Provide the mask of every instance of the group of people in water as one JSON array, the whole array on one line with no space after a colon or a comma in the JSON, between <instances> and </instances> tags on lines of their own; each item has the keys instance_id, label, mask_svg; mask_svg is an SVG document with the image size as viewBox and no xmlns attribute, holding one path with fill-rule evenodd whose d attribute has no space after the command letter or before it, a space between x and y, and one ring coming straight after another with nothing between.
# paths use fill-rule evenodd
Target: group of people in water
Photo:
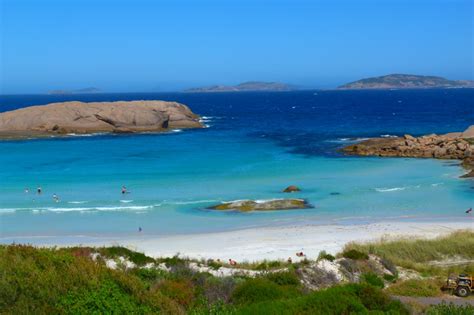
<instances>
[{"instance_id":1,"label":"group of people in water","mask_svg":"<svg viewBox=\"0 0 474 315\"><path fill-rule=\"evenodd\" d=\"M52 198L54 202L60 202L60 200L59 196L55 193L53 193ZM36 194L38 195L42 195L43 191L42 187L40 186L38 186L36 190ZM122 195L123 194L131 193L127 190L126 186L122 186L121 191ZM30 190L27 186L24 190L25 193L30 193ZM139 228L140 233L141 232L141 228Z\"/></svg>"},{"instance_id":2,"label":"group of people in water","mask_svg":"<svg viewBox=\"0 0 474 315\"><path fill-rule=\"evenodd\" d=\"M54 202L60 202L60 200L59 196L55 193L53 193L52 198ZM38 186L36 190L37 195L41 195L43 192L43 190L41 186ZM30 190L27 186L24 191L25 193L29 193L30 191Z\"/></svg>"}]
</instances>

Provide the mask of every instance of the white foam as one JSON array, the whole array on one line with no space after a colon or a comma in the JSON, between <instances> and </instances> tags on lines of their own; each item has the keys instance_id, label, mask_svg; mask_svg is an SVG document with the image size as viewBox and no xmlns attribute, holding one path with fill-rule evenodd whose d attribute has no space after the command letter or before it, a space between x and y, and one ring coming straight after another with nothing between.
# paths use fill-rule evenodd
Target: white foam
<instances>
[{"instance_id":1,"label":"white foam","mask_svg":"<svg viewBox=\"0 0 474 315\"><path fill-rule=\"evenodd\" d=\"M398 191L402 191L406 189L406 187L395 187L393 188L376 188L374 189L378 192L389 192Z\"/></svg>"},{"instance_id":2,"label":"white foam","mask_svg":"<svg viewBox=\"0 0 474 315\"><path fill-rule=\"evenodd\" d=\"M398 136L394 135L386 134L381 135L382 138L398 138Z\"/></svg>"},{"instance_id":3,"label":"white foam","mask_svg":"<svg viewBox=\"0 0 474 315\"><path fill-rule=\"evenodd\" d=\"M66 203L73 204L83 204L89 202L87 201L70 201Z\"/></svg>"},{"instance_id":4,"label":"white foam","mask_svg":"<svg viewBox=\"0 0 474 315\"><path fill-rule=\"evenodd\" d=\"M167 202L165 203L172 204L181 205L196 204L205 203L214 202L218 202L218 200L195 200L193 201L173 201Z\"/></svg>"},{"instance_id":5,"label":"white foam","mask_svg":"<svg viewBox=\"0 0 474 315\"><path fill-rule=\"evenodd\" d=\"M9 213L19 211L31 211L35 213L44 211L57 212L72 212L77 211L81 212L88 211L111 211L144 210L153 208L158 205L149 205L147 206L109 206L87 207L46 207L24 208L0 208L0 213Z\"/></svg>"},{"instance_id":6,"label":"white foam","mask_svg":"<svg viewBox=\"0 0 474 315\"><path fill-rule=\"evenodd\" d=\"M120 200L121 203L130 203L134 201L135 200Z\"/></svg>"}]
</instances>

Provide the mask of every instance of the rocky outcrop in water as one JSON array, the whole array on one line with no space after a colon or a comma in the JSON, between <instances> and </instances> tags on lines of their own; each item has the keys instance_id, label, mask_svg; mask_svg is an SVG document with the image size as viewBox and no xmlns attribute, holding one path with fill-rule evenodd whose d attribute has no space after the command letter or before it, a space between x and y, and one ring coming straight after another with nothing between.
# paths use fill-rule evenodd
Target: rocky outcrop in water
<instances>
[{"instance_id":1,"label":"rocky outcrop in water","mask_svg":"<svg viewBox=\"0 0 474 315\"><path fill-rule=\"evenodd\" d=\"M444 159L457 159L463 161L462 165L469 170L474 169L474 126L472 126L462 133L452 133L444 135L435 135L435 134L418 137L414 137L410 135L405 135L404 137L388 138L375 138L360 142L346 147L341 150L347 154L366 156L399 157L431 158Z\"/></svg>"},{"instance_id":2,"label":"rocky outcrop in water","mask_svg":"<svg viewBox=\"0 0 474 315\"><path fill-rule=\"evenodd\" d=\"M261 201L245 200L234 201L222 203L218 205L212 206L208 209L219 210L235 210L243 212L254 211L261 211L282 210L301 209L312 208L304 199L275 199L273 200L265 200Z\"/></svg>"},{"instance_id":3,"label":"rocky outcrop in water","mask_svg":"<svg viewBox=\"0 0 474 315\"><path fill-rule=\"evenodd\" d=\"M298 187L294 185L291 185L289 186L283 190L283 192L288 193L298 192L302 190Z\"/></svg>"},{"instance_id":4,"label":"rocky outcrop in water","mask_svg":"<svg viewBox=\"0 0 474 315\"><path fill-rule=\"evenodd\" d=\"M77 102L68 102L28 107L8 112L0 113L0 137L4 138L13 137L29 137L60 134L83 134L103 132L129 133L138 132L159 132L179 128L199 128L203 127L199 120L199 116L195 114L186 106L177 102L154 101L120 101L118 102L93 102L89 103Z\"/></svg>"}]
</instances>

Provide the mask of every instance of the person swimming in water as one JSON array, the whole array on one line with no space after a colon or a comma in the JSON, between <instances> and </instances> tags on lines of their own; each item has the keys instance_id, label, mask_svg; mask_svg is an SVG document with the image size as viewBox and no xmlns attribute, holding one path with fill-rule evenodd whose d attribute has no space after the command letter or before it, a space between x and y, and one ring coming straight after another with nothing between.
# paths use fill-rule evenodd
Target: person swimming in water
<instances>
[{"instance_id":1,"label":"person swimming in water","mask_svg":"<svg viewBox=\"0 0 474 315\"><path fill-rule=\"evenodd\" d=\"M142 232L142 228L140 226L138 229L139 232Z\"/></svg>"},{"instance_id":2,"label":"person swimming in water","mask_svg":"<svg viewBox=\"0 0 474 315\"><path fill-rule=\"evenodd\" d=\"M124 194L128 193L127 188L124 186L122 186L121 191L122 194Z\"/></svg>"},{"instance_id":3,"label":"person swimming in water","mask_svg":"<svg viewBox=\"0 0 474 315\"><path fill-rule=\"evenodd\" d=\"M43 188L39 187L37 189L37 194L41 194L42 193L42 189Z\"/></svg>"},{"instance_id":4,"label":"person swimming in water","mask_svg":"<svg viewBox=\"0 0 474 315\"><path fill-rule=\"evenodd\" d=\"M470 214L472 212L472 208L470 208L464 212L467 214Z\"/></svg>"},{"instance_id":5,"label":"person swimming in water","mask_svg":"<svg viewBox=\"0 0 474 315\"><path fill-rule=\"evenodd\" d=\"M56 196L55 192L53 195L53 199L55 202L59 202L59 198L57 194Z\"/></svg>"}]
</instances>

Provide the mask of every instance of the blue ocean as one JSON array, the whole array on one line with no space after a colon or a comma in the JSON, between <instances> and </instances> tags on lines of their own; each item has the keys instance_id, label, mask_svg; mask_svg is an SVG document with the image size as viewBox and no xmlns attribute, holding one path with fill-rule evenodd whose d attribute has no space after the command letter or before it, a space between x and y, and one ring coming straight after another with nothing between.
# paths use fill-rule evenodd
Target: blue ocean
<instances>
[{"instance_id":1,"label":"blue ocean","mask_svg":"<svg viewBox=\"0 0 474 315\"><path fill-rule=\"evenodd\" d=\"M415 135L461 131L474 123L474 89L442 89L438 90L316 91L225 93L146 93L67 95L22 95L0 96L0 112L28 106L63 101L166 100L184 103L201 116L207 128L197 130L174 130L165 134L99 135L28 140L0 141L0 242L49 237L121 237L135 234L140 226L146 235L188 234L267 226L305 224L357 224L386 221L421 220L462 221L467 208L474 207L474 181L459 178L463 171L458 162L428 159L345 157L337 150L343 146L365 138L409 134ZM282 190L289 185L298 185L303 191L290 196L306 199L313 205L313 209L256 213L217 212L206 209L211 205L225 201L244 199L268 199L288 197ZM122 184L126 186L130 193L121 195ZM35 193L37 186L43 189L41 196ZM59 203L53 199L53 193L59 197Z\"/></svg>"}]
</instances>

